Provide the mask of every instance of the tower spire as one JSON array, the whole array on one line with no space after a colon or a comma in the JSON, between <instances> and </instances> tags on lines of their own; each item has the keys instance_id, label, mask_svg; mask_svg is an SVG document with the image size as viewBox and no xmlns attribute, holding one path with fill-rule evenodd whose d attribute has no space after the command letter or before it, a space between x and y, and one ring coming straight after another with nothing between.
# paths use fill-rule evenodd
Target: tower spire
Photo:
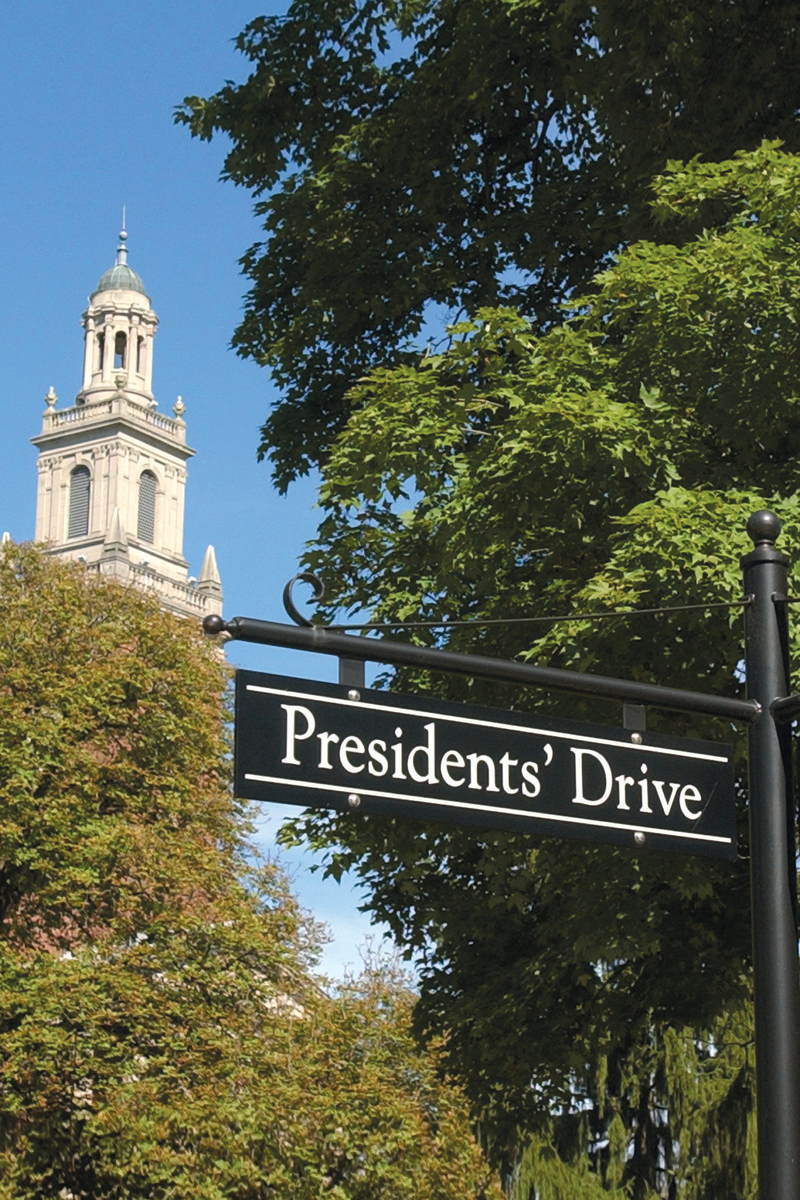
<instances>
[{"instance_id":1,"label":"tower spire","mask_svg":"<svg viewBox=\"0 0 800 1200\"><path fill-rule=\"evenodd\" d=\"M127 248L126 243L127 239L126 224L126 207L123 205L122 216L122 226L119 236L120 241L117 247L117 253L115 265L123 265L127 263Z\"/></svg>"},{"instance_id":2,"label":"tower spire","mask_svg":"<svg viewBox=\"0 0 800 1200\"><path fill-rule=\"evenodd\" d=\"M222 587L214 549L213 545L209 545L205 554L198 582L198 589L222 600Z\"/></svg>"}]
</instances>

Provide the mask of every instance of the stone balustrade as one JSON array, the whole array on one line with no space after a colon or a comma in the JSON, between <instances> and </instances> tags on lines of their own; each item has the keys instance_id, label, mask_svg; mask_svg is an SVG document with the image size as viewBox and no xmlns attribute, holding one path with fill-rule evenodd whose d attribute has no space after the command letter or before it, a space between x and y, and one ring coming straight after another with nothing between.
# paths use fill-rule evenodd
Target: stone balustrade
<instances>
[{"instance_id":1,"label":"stone balustrade","mask_svg":"<svg viewBox=\"0 0 800 1200\"><path fill-rule=\"evenodd\" d=\"M181 420L173 419L151 408L136 402L126 395L118 394L97 402L74 406L68 409L57 411L53 408L48 408L43 415L43 432L52 432L70 425L77 424L87 425L106 421L111 417L118 417L140 427L150 427L166 434L176 441L185 442L185 423Z\"/></svg>"}]
</instances>

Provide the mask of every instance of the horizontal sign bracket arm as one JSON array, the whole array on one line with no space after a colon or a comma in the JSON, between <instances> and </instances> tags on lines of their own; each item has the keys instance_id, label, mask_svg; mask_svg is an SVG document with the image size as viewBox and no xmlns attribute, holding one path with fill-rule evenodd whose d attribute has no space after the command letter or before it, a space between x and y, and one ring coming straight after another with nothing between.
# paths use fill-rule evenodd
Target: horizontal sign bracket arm
<instances>
[{"instance_id":1,"label":"horizontal sign bracket arm","mask_svg":"<svg viewBox=\"0 0 800 1200\"><path fill-rule=\"evenodd\" d=\"M775 721L782 723L787 723L792 721L800 716L800 694L794 694L787 697L783 697L775 700L770 704L770 711Z\"/></svg>"},{"instance_id":2,"label":"horizontal sign bracket arm","mask_svg":"<svg viewBox=\"0 0 800 1200\"><path fill-rule=\"evenodd\" d=\"M344 659L379 662L398 666L409 665L439 671L601 697L681 711L697 712L750 724L760 715L761 707L757 702L611 678L428 647L417 646L389 639L362 637L332 632L320 626L302 627L237 616L226 622L214 614L204 620L203 627L209 637L226 632L232 639L333 655Z\"/></svg>"}]
</instances>

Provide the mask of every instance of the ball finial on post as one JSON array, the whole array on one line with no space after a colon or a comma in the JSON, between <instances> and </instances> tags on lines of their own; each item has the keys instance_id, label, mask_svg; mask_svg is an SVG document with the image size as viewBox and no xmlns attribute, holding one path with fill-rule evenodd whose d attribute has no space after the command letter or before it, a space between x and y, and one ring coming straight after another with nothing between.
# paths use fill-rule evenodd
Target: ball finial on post
<instances>
[{"instance_id":1,"label":"ball finial on post","mask_svg":"<svg viewBox=\"0 0 800 1200\"><path fill-rule=\"evenodd\" d=\"M756 546L773 545L779 536L782 527L779 518L772 512L768 510L759 510L751 515L747 522L746 531Z\"/></svg>"},{"instance_id":2,"label":"ball finial on post","mask_svg":"<svg viewBox=\"0 0 800 1200\"><path fill-rule=\"evenodd\" d=\"M211 637L216 636L225 630L226 624L220 615L210 614L204 618L202 625L206 635Z\"/></svg>"}]
</instances>

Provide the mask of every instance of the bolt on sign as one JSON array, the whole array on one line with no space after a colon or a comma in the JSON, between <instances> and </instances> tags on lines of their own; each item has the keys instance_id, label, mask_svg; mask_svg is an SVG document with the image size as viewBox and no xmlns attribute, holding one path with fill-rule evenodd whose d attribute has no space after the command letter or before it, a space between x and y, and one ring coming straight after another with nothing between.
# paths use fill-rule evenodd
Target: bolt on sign
<instances>
[{"instance_id":1,"label":"bolt on sign","mask_svg":"<svg viewBox=\"0 0 800 1200\"><path fill-rule=\"evenodd\" d=\"M728 745L668 737L365 689L355 689L246 671L236 672L235 787L239 798L479 826L727 858L737 856L732 750Z\"/></svg>"}]
</instances>

